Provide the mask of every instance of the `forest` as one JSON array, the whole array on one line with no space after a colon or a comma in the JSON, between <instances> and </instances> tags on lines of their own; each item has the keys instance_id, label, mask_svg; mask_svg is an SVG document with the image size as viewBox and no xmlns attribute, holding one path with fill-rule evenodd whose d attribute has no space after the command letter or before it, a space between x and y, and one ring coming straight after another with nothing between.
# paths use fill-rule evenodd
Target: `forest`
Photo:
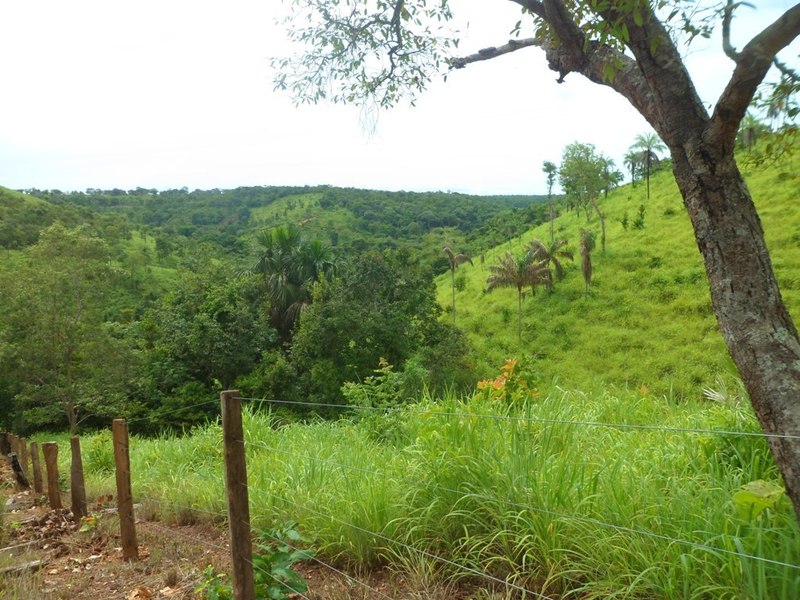
<instances>
[{"instance_id":1,"label":"forest","mask_svg":"<svg viewBox=\"0 0 800 600\"><path fill-rule=\"evenodd\" d=\"M323 403L344 403L340 389L345 381L359 381L370 375L381 358L401 369L411 364L402 397L412 397L424 387L469 386L467 338L440 317L441 309L436 303L434 277L446 265L443 244L479 253L545 219L543 197L475 197L458 194L387 192L331 188L266 188L226 190L94 190L66 193L55 190L0 190L3 314L0 324L4 368L0 380L4 426L21 431L99 426L112 416L149 416L153 431L203 422L204 414L183 414L179 420L161 419L161 412L236 384L253 396L316 399Z\"/></svg>"}]
</instances>

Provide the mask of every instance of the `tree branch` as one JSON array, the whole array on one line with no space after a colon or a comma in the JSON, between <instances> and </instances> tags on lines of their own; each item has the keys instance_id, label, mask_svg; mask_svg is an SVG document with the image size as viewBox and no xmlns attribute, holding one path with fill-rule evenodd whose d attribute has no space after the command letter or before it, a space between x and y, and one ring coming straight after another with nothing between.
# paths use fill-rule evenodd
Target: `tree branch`
<instances>
[{"instance_id":1,"label":"tree branch","mask_svg":"<svg viewBox=\"0 0 800 600\"><path fill-rule=\"evenodd\" d=\"M708 120L708 115L698 95L680 54L667 29L654 12L649 3L642 2L638 8L639 14L635 16L633 11L617 9L614 3L609 3L610 8L599 9L595 12L607 23L615 23L628 29L628 40L624 43L633 54L636 66L648 91L647 96L639 100L645 106L641 109L629 95L625 95L640 111L668 146L675 146L683 143L677 123L687 125L689 129L702 130Z\"/></svg>"},{"instance_id":2,"label":"tree branch","mask_svg":"<svg viewBox=\"0 0 800 600\"><path fill-rule=\"evenodd\" d=\"M717 102L708 134L710 140L726 146L734 143L738 127L759 86L774 63L777 53L790 44L800 33L800 3L789 9L774 22L758 34L739 52L734 72L728 84Z\"/></svg>"},{"instance_id":3,"label":"tree branch","mask_svg":"<svg viewBox=\"0 0 800 600\"><path fill-rule=\"evenodd\" d=\"M739 52L733 47L730 41L730 34L732 18L736 5L734 5L734 0L728 0L723 13L722 26L723 50L728 57L735 61L739 60L740 56Z\"/></svg>"},{"instance_id":4,"label":"tree branch","mask_svg":"<svg viewBox=\"0 0 800 600\"><path fill-rule=\"evenodd\" d=\"M462 57L451 58L449 62L451 68L458 69L463 68L472 63L492 59L527 47L541 45L538 41L533 38L528 38L519 40L509 40L507 44L499 47L491 47L479 50L477 53Z\"/></svg>"},{"instance_id":5,"label":"tree branch","mask_svg":"<svg viewBox=\"0 0 800 600\"><path fill-rule=\"evenodd\" d=\"M513 2L518 4L532 13L540 17L544 18L544 8L540 0L510 0Z\"/></svg>"}]
</instances>

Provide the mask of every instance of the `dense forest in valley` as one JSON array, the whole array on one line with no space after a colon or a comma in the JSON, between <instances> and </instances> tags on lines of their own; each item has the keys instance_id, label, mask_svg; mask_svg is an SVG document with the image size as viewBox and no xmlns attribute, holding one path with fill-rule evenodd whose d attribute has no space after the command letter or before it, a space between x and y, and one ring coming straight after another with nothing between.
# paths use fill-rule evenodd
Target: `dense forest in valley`
<instances>
[{"instance_id":1,"label":"dense forest in valley","mask_svg":"<svg viewBox=\"0 0 800 600\"><path fill-rule=\"evenodd\" d=\"M448 263L440 248L447 245L476 254L546 219L543 197L478 197L447 193L382 192L326 187L311 188L265 187L228 190L95 190L66 193L55 190L0 190L0 245L6 249L0 271L4 312L0 320L0 339L4 368L0 377L0 396L6 425L21 431L49 428L98 426L113 415L149 416L154 430L199 422L205 413L188 411L178 419L162 420L161 413L234 385L254 396L315 399L322 403L342 403L342 384L370 376L383 359L403 373L400 394L409 399L426 387L467 386L473 380L465 336L440 318L433 279Z\"/></svg>"}]
</instances>

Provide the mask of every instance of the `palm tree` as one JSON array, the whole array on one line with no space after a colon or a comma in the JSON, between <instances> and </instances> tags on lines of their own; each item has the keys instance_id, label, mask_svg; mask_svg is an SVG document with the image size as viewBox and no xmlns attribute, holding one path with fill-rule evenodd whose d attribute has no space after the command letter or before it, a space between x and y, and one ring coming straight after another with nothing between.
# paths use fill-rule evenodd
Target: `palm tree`
<instances>
[{"instance_id":1,"label":"palm tree","mask_svg":"<svg viewBox=\"0 0 800 600\"><path fill-rule=\"evenodd\" d=\"M623 158L623 162L626 167L628 167L631 177L632 186L635 187L636 175L640 167L640 153L630 148Z\"/></svg>"},{"instance_id":2,"label":"palm tree","mask_svg":"<svg viewBox=\"0 0 800 600\"><path fill-rule=\"evenodd\" d=\"M607 198L610 190L615 189L617 185L623 181L624 177L622 173L616 167L614 160L603 155L600 155L600 161L602 164L602 180L604 197Z\"/></svg>"},{"instance_id":3,"label":"palm tree","mask_svg":"<svg viewBox=\"0 0 800 600\"><path fill-rule=\"evenodd\" d=\"M586 230L581 230L580 246L579 250L582 258L582 270L586 287L586 293L588 294L592 276L592 271L591 252L595 246L595 241L593 232Z\"/></svg>"},{"instance_id":4,"label":"palm tree","mask_svg":"<svg viewBox=\"0 0 800 600\"><path fill-rule=\"evenodd\" d=\"M264 231L258 236L257 241L261 248L258 261L246 273L259 273L263 278L270 301L270 320L285 342L289 339L292 329L300 313L311 303L311 285L323 274L327 275L333 272L334 264L330 250L321 242L317 240L308 241L295 225L287 225Z\"/></svg>"},{"instance_id":5,"label":"palm tree","mask_svg":"<svg viewBox=\"0 0 800 600\"><path fill-rule=\"evenodd\" d=\"M538 239L533 239L528 246L528 250L532 255L534 260L543 260L547 264L552 263L555 270L556 280L561 281L564 277L564 268L559 259L562 258L573 260L574 256L573 252L565 248L567 244L567 240L560 240L547 246ZM553 288L551 278L547 287L551 292Z\"/></svg>"},{"instance_id":6,"label":"palm tree","mask_svg":"<svg viewBox=\"0 0 800 600\"><path fill-rule=\"evenodd\" d=\"M555 215L552 200L552 189L554 184L558 169L557 165L550 161L544 161L542 169L545 174L546 174L548 187L548 195L549 215L551 239L551 244L554 243L554 221Z\"/></svg>"},{"instance_id":7,"label":"palm tree","mask_svg":"<svg viewBox=\"0 0 800 600\"><path fill-rule=\"evenodd\" d=\"M468 262L474 266L474 264L470 256L463 254L454 254L448 246L445 246L442 251L447 255L449 263L449 268L451 272L452 302L453 323L455 326L456 320L455 284L454 274L457 267L463 263Z\"/></svg>"},{"instance_id":8,"label":"palm tree","mask_svg":"<svg viewBox=\"0 0 800 600\"><path fill-rule=\"evenodd\" d=\"M754 116L748 112L745 116L740 125L737 140L740 146L749 150L754 146L758 138L762 136L769 131L769 127Z\"/></svg>"},{"instance_id":9,"label":"palm tree","mask_svg":"<svg viewBox=\"0 0 800 600\"><path fill-rule=\"evenodd\" d=\"M516 287L518 294L518 336L521 341L521 318L523 294L523 288L530 286L535 290L536 286L545 282L552 277L546 260L537 261L531 252L527 252L518 260L510 251L505 254L499 258L498 263L489 267L491 273L487 279L488 291L503 287Z\"/></svg>"},{"instance_id":10,"label":"palm tree","mask_svg":"<svg viewBox=\"0 0 800 600\"><path fill-rule=\"evenodd\" d=\"M666 151L666 147L660 139L657 134L653 133L638 134L631 149L640 151L640 160L645 169L645 174L647 185L647 198L649 201L650 195L650 176L653 164L657 164L660 159L657 153Z\"/></svg>"}]
</instances>

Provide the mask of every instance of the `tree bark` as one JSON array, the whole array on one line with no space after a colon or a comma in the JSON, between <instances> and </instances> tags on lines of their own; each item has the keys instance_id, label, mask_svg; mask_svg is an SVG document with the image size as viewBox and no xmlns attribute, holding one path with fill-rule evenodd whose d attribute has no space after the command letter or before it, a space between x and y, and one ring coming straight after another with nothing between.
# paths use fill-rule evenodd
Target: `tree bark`
<instances>
[{"instance_id":1,"label":"tree bark","mask_svg":"<svg viewBox=\"0 0 800 600\"><path fill-rule=\"evenodd\" d=\"M767 434L800 435L800 403L796 397L800 386L800 340L795 326L783 303L764 238L762 226L748 189L730 153L721 153L718 147L697 139L681 148L671 147L674 173L695 231L696 241L704 259L714 309L724 340L741 376L760 424ZM770 436L769 445L783 476L787 492L800 520L800 440Z\"/></svg>"},{"instance_id":2,"label":"tree bark","mask_svg":"<svg viewBox=\"0 0 800 600\"><path fill-rule=\"evenodd\" d=\"M551 69L559 71L562 79L569 70L579 72L596 83L608 86L624 96L648 121L670 149L675 177L694 228L696 241L703 256L714 310L724 339L745 386L759 422L769 436L769 444L797 516L800 521L800 439L800 402L796 399L800 383L800 338L782 299L768 253L760 220L734 157L735 133L753 95L771 66L774 55L800 34L800 4L796 5L745 45L733 75L710 117L695 88L676 46L654 13L647 14L640 26L630 13L619 12L613 2L598 10L598 16L610 22L623 21L630 32L627 45L634 58L594 41L579 47L574 43L584 39L571 22L557 29L552 19L567 19L563 14L545 16L559 33L577 37L569 44L543 43ZM614 59L621 69L611 81L603 77L603 66ZM657 49L653 49L652 40L662 40Z\"/></svg>"}]
</instances>

